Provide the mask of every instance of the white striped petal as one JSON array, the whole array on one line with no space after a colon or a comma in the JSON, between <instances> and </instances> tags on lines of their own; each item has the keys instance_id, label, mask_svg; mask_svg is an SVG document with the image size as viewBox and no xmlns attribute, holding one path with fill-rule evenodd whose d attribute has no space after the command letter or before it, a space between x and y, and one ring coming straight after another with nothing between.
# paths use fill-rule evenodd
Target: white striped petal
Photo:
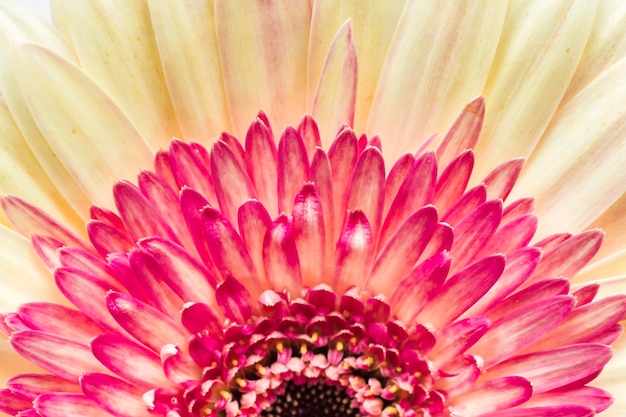
<instances>
[{"instance_id":1,"label":"white striped petal","mask_svg":"<svg viewBox=\"0 0 626 417\"><path fill-rule=\"evenodd\" d=\"M428 137L437 132L443 133L452 123L463 106L481 93L497 46L507 6L506 2L482 1L478 0L461 2L408 2L399 22L385 61L372 105L367 127L368 134L378 134L386 140L384 151L386 158L393 159L402 153L415 148Z\"/></svg>"},{"instance_id":2,"label":"white striped petal","mask_svg":"<svg viewBox=\"0 0 626 417\"><path fill-rule=\"evenodd\" d=\"M535 146L554 114L580 59L588 38L596 9L596 1L565 1L547 2L540 0L511 2L492 69L484 91L487 107L483 131L475 152L480 155L474 174L476 178L482 178L504 160L529 155Z\"/></svg>"},{"instance_id":3,"label":"white striped petal","mask_svg":"<svg viewBox=\"0 0 626 417\"><path fill-rule=\"evenodd\" d=\"M574 232L582 230L600 213L609 208L626 190L626 172L624 168L624 156L626 152L626 109L623 102L626 95L626 57L583 90L560 111L535 151L529 159L514 191L515 197L533 195L536 199L536 212L541 219L536 236L541 237L563 230Z\"/></svg>"},{"instance_id":4,"label":"white striped petal","mask_svg":"<svg viewBox=\"0 0 626 417\"><path fill-rule=\"evenodd\" d=\"M168 2L157 0L149 0L149 7L165 78L180 127L183 138L209 144L224 130L232 130L223 85L216 31L214 1L200 2L193 0L183 0Z\"/></svg>"},{"instance_id":5,"label":"white striped petal","mask_svg":"<svg viewBox=\"0 0 626 417\"><path fill-rule=\"evenodd\" d=\"M134 178L139 169L152 166L152 153L135 128L111 99L100 87L76 66L49 50L34 44L21 44L19 50L18 63L21 67L20 84L26 100L36 122L58 157L92 201L105 207L113 207L112 194L107 191L118 178ZM40 68L46 68L46 77L41 76Z\"/></svg>"},{"instance_id":6,"label":"white striped petal","mask_svg":"<svg viewBox=\"0 0 626 417\"><path fill-rule=\"evenodd\" d=\"M356 46L359 65L354 129L359 132L364 130L371 104L384 60L398 21L406 2L405 0L384 1L372 0L323 0L314 2L311 23L311 31L309 45L307 80L307 108L311 108L319 77L322 71L330 45L337 32L347 19L351 19L354 36L358 41Z\"/></svg>"},{"instance_id":7,"label":"white striped petal","mask_svg":"<svg viewBox=\"0 0 626 417\"><path fill-rule=\"evenodd\" d=\"M164 80L162 67L155 41L147 3L138 1L114 0L87 1L55 0L51 4L53 18L63 21L63 34L69 39L75 50L82 69L109 94L119 107L133 122L137 129L154 148L165 147L173 136L179 136L179 128Z\"/></svg>"},{"instance_id":8,"label":"white striped petal","mask_svg":"<svg viewBox=\"0 0 626 417\"><path fill-rule=\"evenodd\" d=\"M301 1L274 2L238 0L217 0L215 17L217 24L217 31L224 84L235 132L243 136L248 126L261 108L280 131L287 124L294 124L299 120L305 109L306 91L303 87L306 81L307 51L311 12L309 2Z\"/></svg>"}]
</instances>

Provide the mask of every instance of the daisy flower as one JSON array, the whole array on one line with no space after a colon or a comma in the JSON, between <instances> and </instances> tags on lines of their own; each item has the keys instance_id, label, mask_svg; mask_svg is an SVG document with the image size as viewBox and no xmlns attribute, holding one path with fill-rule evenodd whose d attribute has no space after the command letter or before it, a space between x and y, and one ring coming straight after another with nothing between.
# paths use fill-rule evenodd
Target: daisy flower
<instances>
[{"instance_id":1,"label":"daisy flower","mask_svg":"<svg viewBox=\"0 0 626 417\"><path fill-rule=\"evenodd\" d=\"M231 416L582 417L623 415L626 349L620 322L626 317L625 243L626 67L626 8L620 1L393 1L352 1L52 0L52 26L11 1L0 2L0 187L2 210L0 233L2 376L7 380L0 392L0 412L15 416L176 417Z\"/></svg>"}]
</instances>

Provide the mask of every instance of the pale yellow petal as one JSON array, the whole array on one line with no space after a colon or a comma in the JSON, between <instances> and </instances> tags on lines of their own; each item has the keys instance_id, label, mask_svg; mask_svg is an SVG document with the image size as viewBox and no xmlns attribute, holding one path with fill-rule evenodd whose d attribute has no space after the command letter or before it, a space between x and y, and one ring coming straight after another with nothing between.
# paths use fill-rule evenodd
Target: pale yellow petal
<instances>
[{"instance_id":1,"label":"pale yellow petal","mask_svg":"<svg viewBox=\"0 0 626 417\"><path fill-rule=\"evenodd\" d=\"M626 3L622 0L600 0L592 30L580 62L564 96L561 106L565 104L599 75L618 61L626 56Z\"/></svg>"},{"instance_id":2,"label":"pale yellow petal","mask_svg":"<svg viewBox=\"0 0 626 417\"><path fill-rule=\"evenodd\" d=\"M476 149L478 157L474 174L477 179L481 179L504 160L530 155L553 116L581 57L589 35L597 1L565 1L521 0L511 2L491 73L485 87L485 95L487 107L483 130Z\"/></svg>"},{"instance_id":3,"label":"pale yellow petal","mask_svg":"<svg viewBox=\"0 0 626 417\"><path fill-rule=\"evenodd\" d=\"M111 0L88 1L56 0L51 3L54 18L64 25L63 32L67 34L76 52L81 68L106 91L133 122L145 139L156 149L160 147L165 148L172 137L181 135L178 124L164 79L162 67L154 36L147 3L143 1Z\"/></svg>"},{"instance_id":4,"label":"pale yellow petal","mask_svg":"<svg viewBox=\"0 0 626 417\"><path fill-rule=\"evenodd\" d=\"M54 185L71 205L81 216L86 217L89 200L72 177L59 160L44 138L36 125L26 104L17 80L21 72L21 68L16 65L13 52L15 42L25 42L30 41L42 44L69 60L73 60L73 53L56 33L49 24L35 17L26 10L12 3L2 2L0 6L0 90L12 116L23 135L35 158Z\"/></svg>"},{"instance_id":5,"label":"pale yellow petal","mask_svg":"<svg viewBox=\"0 0 626 417\"><path fill-rule=\"evenodd\" d=\"M448 2L430 2L414 1L408 2L400 20L385 61L372 105L367 127L368 134L380 134L385 144L383 151L387 159L393 159L403 152L415 150L423 140L435 133L445 132L465 105L481 94L496 50L507 6L505 1L480 1Z\"/></svg>"},{"instance_id":6,"label":"pale yellow petal","mask_svg":"<svg viewBox=\"0 0 626 417\"><path fill-rule=\"evenodd\" d=\"M312 108L312 114L319 127L322 141L327 147L332 142L342 125L352 126L354 118L355 105L357 88L357 58L351 22L347 21L341 28L332 42L317 88Z\"/></svg>"},{"instance_id":7,"label":"pale yellow petal","mask_svg":"<svg viewBox=\"0 0 626 417\"><path fill-rule=\"evenodd\" d=\"M200 2L193 0L184 0L169 2L158 0L149 0L149 7L158 47L168 88L180 126L183 138L209 144L223 131L232 130L225 98L217 40L213 1Z\"/></svg>"},{"instance_id":8,"label":"pale yellow petal","mask_svg":"<svg viewBox=\"0 0 626 417\"><path fill-rule=\"evenodd\" d=\"M18 195L41 208L75 230L82 230L84 222L69 206L67 202L50 181L31 151L11 116L4 100L0 95L0 146L0 194L13 194ZM0 216L4 224L9 224L4 216L0 211Z\"/></svg>"},{"instance_id":9,"label":"pale yellow petal","mask_svg":"<svg viewBox=\"0 0 626 417\"><path fill-rule=\"evenodd\" d=\"M626 190L626 171L623 166L626 153L626 107L623 102L626 95L626 57L599 77L574 98L558 113L538 146L529 159L515 188L513 198L531 195L536 198L536 212L541 220L536 237L541 237L563 230L574 232L580 231L614 203Z\"/></svg>"},{"instance_id":10,"label":"pale yellow petal","mask_svg":"<svg viewBox=\"0 0 626 417\"><path fill-rule=\"evenodd\" d=\"M308 2L284 0L274 2L242 0L216 0L216 13L217 31L224 83L234 129L236 134L245 134L250 121L255 118L259 110L263 110L268 116L275 130L281 131L285 124L295 125L305 111L306 103L306 77L308 38L310 25L311 7Z\"/></svg>"},{"instance_id":11,"label":"pale yellow petal","mask_svg":"<svg viewBox=\"0 0 626 417\"><path fill-rule=\"evenodd\" d=\"M314 1L310 36L307 81L307 108L311 108L320 75L326 59L326 54L335 35L347 19L351 19L359 64L358 82L354 128L358 132L364 131L371 104L379 78L381 69L398 21L406 2L405 0L384 1L374 0L348 0L342 1L330 0Z\"/></svg>"},{"instance_id":12,"label":"pale yellow petal","mask_svg":"<svg viewBox=\"0 0 626 417\"><path fill-rule=\"evenodd\" d=\"M0 291L0 312L13 311L22 303L36 301L52 301L67 304L67 300L63 297L55 284L54 279L34 253L30 241L16 232L4 226L0 225L0 264L0 275L2 279L2 291Z\"/></svg>"},{"instance_id":13,"label":"pale yellow petal","mask_svg":"<svg viewBox=\"0 0 626 417\"><path fill-rule=\"evenodd\" d=\"M92 201L106 207L113 207L111 188L113 183L120 178L133 180L140 169L148 169L152 164L152 153L135 128L111 99L88 77L77 67L50 51L35 44L24 44L19 47L19 63L22 69L19 81L26 100L37 124L55 153ZM46 68L46 77L41 76L40 68Z\"/></svg>"}]
</instances>

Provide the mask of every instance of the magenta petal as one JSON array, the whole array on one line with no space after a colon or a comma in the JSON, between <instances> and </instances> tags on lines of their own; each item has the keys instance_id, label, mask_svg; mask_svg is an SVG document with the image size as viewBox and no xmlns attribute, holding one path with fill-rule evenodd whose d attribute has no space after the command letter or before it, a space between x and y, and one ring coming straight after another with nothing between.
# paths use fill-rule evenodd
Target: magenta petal
<instances>
[{"instance_id":1,"label":"magenta petal","mask_svg":"<svg viewBox=\"0 0 626 417\"><path fill-rule=\"evenodd\" d=\"M457 318L487 292L500 276L505 266L504 256L495 255L483 259L467 267L447 280L435 296L428 303L415 319L420 322L432 324L435 328L439 328Z\"/></svg>"},{"instance_id":2,"label":"magenta petal","mask_svg":"<svg viewBox=\"0 0 626 417\"><path fill-rule=\"evenodd\" d=\"M479 185L470 189L444 214L441 220L455 227L468 215L486 201L487 191L485 184L479 184Z\"/></svg>"},{"instance_id":3,"label":"magenta petal","mask_svg":"<svg viewBox=\"0 0 626 417\"><path fill-rule=\"evenodd\" d=\"M198 192L185 186L180 192L180 200L181 210L196 250L200 258L211 271L219 275L219 273L213 270L213 262L209 252L208 245L205 238L202 225L202 217L200 213L203 208L210 205L204 196Z\"/></svg>"},{"instance_id":4,"label":"magenta petal","mask_svg":"<svg viewBox=\"0 0 626 417\"><path fill-rule=\"evenodd\" d=\"M420 208L432 202L434 194L437 171L437 163L434 153L430 152L426 152L416 160L403 181L384 221L379 240L378 245L381 246L385 244L401 224L413 213Z\"/></svg>"},{"instance_id":5,"label":"magenta petal","mask_svg":"<svg viewBox=\"0 0 626 417\"><path fill-rule=\"evenodd\" d=\"M535 269L541 258L541 250L531 247L523 247L506 257L506 266L500 278L486 294L469 309L464 313L463 317L470 317L478 314L482 314L492 307L497 304L521 285L532 273Z\"/></svg>"},{"instance_id":6,"label":"magenta petal","mask_svg":"<svg viewBox=\"0 0 626 417\"><path fill-rule=\"evenodd\" d=\"M484 379L493 379L501 376L512 375L518 375L530 380L533 385L534 393L542 393L572 384L600 371L613 354L610 346L595 344L578 344L529 354L512 358L491 368L483 375Z\"/></svg>"},{"instance_id":7,"label":"magenta petal","mask_svg":"<svg viewBox=\"0 0 626 417\"><path fill-rule=\"evenodd\" d=\"M119 252L123 253L128 251L135 245L127 234L115 227L103 222L92 220L87 223L86 227L89 238L94 247L101 256L105 257L109 254Z\"/></svg>"},{"instance_id":8,"label":"magenta petal","mask_svg":"<svg viewBox=\"0 0 626 417\"><path fill-rule=\"evenodd\" d=\"M213 183L210 171L208 167L194 151L191 145L179 140L174 140L170 143L169 158L173 175L175 177L177 185L175 189L179 189L185 186L190 187L202 193L212 204L216 204L217 200Z\"/></svg>"},{"instance_id":9,"label":"magenta petal","mask_svg":"<svg viewBox=\"0 0 626 417\"><path fill-rule=\"evenodd\" d=\"M300 293L302 286L302 279L298 255L293 235L292 226L286 215L280 215L272 224L268 229L263 244L263 257L266 277L272 289L277 292L288 291L294 297Z\"/></svg>"},{"instance_id":10,"label":"magenta petal","mask_svg":"<svg viewBox=\"0 0 626 417\"><path fill-rule=\"evenodd\" d=\"M597 413L599 413L607 409L613 402L611 394L599 388L584 386L585 387L557 390L535 395L523 406L526 407L553 406L558 405L563 406L571 404L578 404L582 406L589 407Z\"/></svg>"},{"instance_id":11,"label":"magenta petal","mask_svg":"<svg viewBox=\"0 0 626 417\"><path fill-rule=\"evenodd\" d=\"M190 382L192 383L202 378L202 370L194 361L190 355L180 348L173 345L166 345L161 351L161 360L163 363L162 372L164 372L168 380L175 384L185 385L185 383ZM166 386L169 384L161 384Z\"/></svg>"},{"instance_id":12,"label":"magenta petal","mask_svg":"<svg viewBox=\"0 0 626 417\"><path fill-rule=\"evenodd\" d=\"M383 212L383 218L386 218L391 205L407 175L415 161L415 157L411 154L406 153L400 157L391 168L386 178L385 191L385 198Z\"/></svg>"},{"instance_id":13,"label":"magenta petal","mask_svg":"<svg viewBox=\"0 0 626 417\"><path fill-rule=\"evenodd\" d=\"M116 292L110 292L106 298L107 306L114 319L130 334L137 340L155 352L159 352L162 346L169 344L178 344L182 346L186 345L187 337L180 325L171 318L155 308L132 297Z\"/></svg>"},{"instance_id":14,"label":"magenta petal","mask_svg":"<svg viewBox=\"0 0 626 417\"><path fill-rule=\"evenodd\" d=\"M81 392L80 387L75 383L64 379L56 375L48 374L19 374L6 381L6 386L14 393L31 401L38 396L47 392ZM0 395L0 399L4 399L4 395Z\"/></svg>"},{"instance_id":15,"label":"magenta petal","mask_svg":"<svg viewBox=\"0 0 626 417\"><path fill-rule=\"evenodd\" d=\"M86 416L93 417L110 417L110 414L99 407L98 403L88 398L84 394L70 393L47 393L39 396L34 402L34 406L40 416L53 417Z\"/></svg>"},{"instance_id":16,"label":"magenta petal","mask_svg":"<svg viewBox=\"0 0 626 417\"><path fill-rule=\"evenodd\" d=\"M470 351L483 357L487 368L507 359L523 349L542 336L548 333L562 322L573 309L574 303L572 296L561 295L549 299L541 300L532 305L518 310L494 322L489 330Z\"/></svg>"},{"instance_id":17,"label":"magenta petal","mask_svg":"<svg viewBox=\"0 0 626 417\"><path fill-rule=\"evenodd\" d=\"M340 235L333 261L331 268L331 282L336 291L342 292L351 285L361 286L369 268L373 251L371 230L367 219L361 211L356 211L348 214L348 218Z\"/></svg>"},{"instance_id":18,"label":"magenta petal","mask_svg":"<svg viewBox=\"0 0 626 417\"><path fill-rule=\"evenodd\" d=\"M447 275L450 264L450 258L448 252L442 252L425 261L413 269L396 287L390 298L390 304L394 306L394 310L398 317L405 322L413 322L413 319L422 309L429 300L435 297L444 281Z\"/></svg>"},{"instance_id":19,"label":"magenta petal","mask_svg":"<svg viewBox=\"0 0 626 417\"><path fill-rule=\"evenodd\" d=\"M350 183L353 173L354 167L358 158L358 147L356 135L350 128L344 128L339 133L328 151L328 157L330 164L332 174L333 206L331 206L334 210L335 227L340 227L344 220L347 200ZM322 185L316 182L317 188L321 190ZM316 179L310 178L314 181Z\"/></svg>"},{"instance_id":20,"label":"magenta petal","mask_svg":"<svg viewBox=\"0 0 626 417\"><path fill-rule=\"evenodd\" d=\"M102 371L107 371L93 356L89 347L85 344L40 331L23 331L13 333L9 340L14 349L21 355L42 368L69 381L77 382L80 375L85 372Z\"/></svg>"},{"instance_id":21,"label":"magenta petal","mask_svg":"<svg viewBox=\"0 0 626 417\"><path fill-rule=\"evenodd\" d=\"M31 329L44 331L44 332L86 343L93 337L98 334L102 333L103 329L81 312L67 307L51 303L40 302L22 304L18 309L18 313L21 318Z\"/></svg>"},{"instance_id":22,"label":"magenta petal","mask_svg":"<svg viewBox=\"0 0 626 417\"><path fill-rule=\"evenodd\" d=\"M239 232L258 274L260 274L259 281L265 284L266 280L263 259L263 243L266 232L271 223L271 218L264 205L256 200L248 200L239 207L238 214L238 220Z\"/></svg>"},{"instance_id":23,"label":"magenta petal","mask_svg":"<svg viewBox=\"0 0 626 417\"><path fill-rule=\"evenodd\" d=\"M437 210L432 206L427 206L413 213L398 229L381 250L373 265L365 284L368 289L375 293L389 294L392 289L396 288L397 284L415 265L434 232L437 225Z\"/></svg>"},{"instance_id":24,"label":"magenta petal","mask_svg":"<svg viewBox=\"0 0 626 417\"><path fill-rule=\"evenodd\" d=\"M252 183L248 175L237 159L234 153L224 142L219 141L213 144L210 157L211 171L213 176L217 199L221 210L232 225L236 221L238 207L245 201L249 199L256 199L256 194Z\"/></svg>"},{"instance_id":25,"label":"magenta petal","mask_svg":"<svg viewBox=\"0 0 626 417\"><path fill-rule=\"evenodd\" d=\"M7 389L2 389L0 392L0 412L6 413L10 415L16 415L21 411L30 409L32 406L32 402L12 392Z\"/></svg>"},{"instance_id":26,"label":"magenta petal","mask_svg":"<svg viewBox=\"0 0 626 417\"><path fill-rule=\"evenodd\" d=\"M458 224L454 230L454 242L450 251L452 258L452 265L451 272L455 272L477 259L476 256L489 241L496 230L500 222L502 214L502 202L499 200L492 200L481 205L473 211Z\"/></svg>"},{"instance_id":27,"label":"magenta petal","mask_svg":"<svg viewBox=\"0 0 626 417\"><path fill-rule=\"evenodd\" d=\"M293 233L299 259L303 284L307 286L312 286L321 281L325 277L326 261L326 239L331 237L326 235L322 206L315 188L313 184L306 184L296 196L293 211Z\"/></svg>"},{"instance_id":28,"label":"magenta petal","mask_svg":"<svg viewBox=\"0 0 626 417\"><path fill-rule=\"evenodd\" d=\"M119 284L111 267L99 257L91 253L78 248L66 247L59 250L59 259L61 264L66 267L80 270L90 275L112 284Z\"/></svg>"},{"instance_id":29,"label":"magenta petal","mask_svg":"<svg viewBox=\"0 0 626 417\"><path fill-rule=\"evenodd\" d=\"M142 396L145 390L108 375L95 373L87 373L81 377L80 383L85 395L114 416L119 417L149 417L153 415L147 410L146 406L142 400Z\"/></svg>"},{"instance_id":30,"label":"magenta petal","mask_svg":"<svg viewBox=\"0 0 626 417\"><path fill-rule=\"evenodd\" d=\"M341 228L341 220L336 220L334 213L335 206L333 198L334 190L330 162L325 152L318 147L312 159L310 171L310 181L314 184L320 200L326 232L326 259L330 260L334 251L336 242Z\"/></svg>"},{"instance_id":31,"label":"magenta petal","mask_svg":"<svg viewBox=\"0 0 626 417\"><path fill-rule=\"evenodd\" d=\"M213 288L217 285L217 279L202 265L193 257L181 247L170 241L157 237L143 239L139 243L139 247L154 260L160 273L159 276L183 301L190 301L213 300L214 296L214 292Z\"/></svg>"},{"instance_id":32,"label":"magenta petal","mask_svg":"<svg viewBox=\"0 0 626 417\"><path fill-rule=\"evenodd\" d=\"M434 203L440 211L444 213L451 208L454 203L460 199L464 192L469 181L474 163L474 156L472 150L466 150L451 162L441 174L437 181L434 198Z\"/></svg>"},{"instance_id":33,"label":"magenta petal","mask_svg":"<svg viewBox=\"0 0 626 417\"><path fill-rule=\"evenodd\" d=\"M488 412L512 408L527 401L533 395L533 389L531 383L524 378L517 376L509 376L475 384L470 390L452 400L452 407L463 410L463 415L470 416L476 416Z\"/></svg>"},{"instance_id":34,"label":"magenta petal","mask_svg":"<svg viewBox=\"0 0 626 417\"><path fill-rule=\"evenodd\" d=\"M277 179L277 152L272 133L262 120L257 118L250 126L247 132L245 142L245 166L250 178L259 198L268 210L274 217L278 212Z\"/></svg>"},{"instance_id":35,"label":"magenta petal","mask_svg":"<svg viewBox=\"0 0 626 417\"><path fill-rule=\"evenodd\" d=\"M291 127L287 126L283 132L278 147L278 163L277 167L278 171L277 177L278 207L280 213L291 213L293 206L293 198L308 180L309 176L309 162L305 146L297 131Z\"/></svg>"},{"instance_id":36,"label":"magenta petal","mask_svg":"<svg viewBox=\"0 0 626 417\"><path fill-rule=\"evenodd\" d=\"M104 365L114 373L134 384L146 387L151 387L161 385L168 385L169 381L165 378L159 356L155 353L121 336L112 334L103 334L94 338L91 342L91 349L95 357Z\"/></svg>"},{"instance_id":37,"label":"magenta petal","mask_svg":"<svg viewBox=\"0 0 626 417\"><path fill-rule=\"evenodd\" d=\"M243 323L249 319L253 312L252 309L253 302L250 294L242 284L232 277L227 276L225 280L219 284L216 290L216 300L223 312L225 316L239 323Z\"/></svg>"},{"instance_id":38,"label":"magenta petal","mask_svg":"<svg viewBox=\"0 0 626 417\"><path fill-rule=\"evenodd\" d=\"M487 331L491 323L488 319L480 316L457 321L445 327L436 335L437 343L429 355L437 366L441 368L448 362L456 358L477 342Z\"/></svg>"},{"instance_id":39,"label":"magenta petal","mask_svg":"<svg viewBox=\"0 0 626 417\"><path fill-rule=\"evenodd\" d=\"M257 293L260 292L261 287L256 269L252 260L243 242L231 224L221 212L210 207L206 207L201 212L205 236L213 261L220 272L222 276L231 275L237 279L252 286L252 290Z\"/></svg>"},{"instance_id":40,"label":"magenta petal","mask_svg":"<svg viewBox=\"0 0 626 417\"><path fill-rule=\"evenodd\" d=\"M373 147L368 147L360 155L355 167L348 194L347 209L352 210L358 209L362 210L370 223L374 242L376 240L381 226L385 189L385 170L383 157L379 150Z\"/></svg>"}]
</instances>

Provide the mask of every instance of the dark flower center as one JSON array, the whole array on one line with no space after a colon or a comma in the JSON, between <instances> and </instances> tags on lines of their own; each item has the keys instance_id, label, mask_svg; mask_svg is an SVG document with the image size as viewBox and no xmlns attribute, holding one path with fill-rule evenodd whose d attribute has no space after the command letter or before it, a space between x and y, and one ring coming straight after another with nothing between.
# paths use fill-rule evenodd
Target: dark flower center
<instances>
[{"instance_id":1,"label":"dark flower center","mask_svg":"<svg viewBox=\"0 0 626 417\"><path fill-rule=\"evenodd\" d=\"M299 385L290 380L285 386L285 390L282 395L278 395L274 403L267 409L260 414L265 417L284 417L288 416L299 417L323 417L350 416L361 417L362 415L358 407L352 406L352 400L341 386L331 386L322 381L312 385L304 384Z\"/></svg>"}]
</instances>

